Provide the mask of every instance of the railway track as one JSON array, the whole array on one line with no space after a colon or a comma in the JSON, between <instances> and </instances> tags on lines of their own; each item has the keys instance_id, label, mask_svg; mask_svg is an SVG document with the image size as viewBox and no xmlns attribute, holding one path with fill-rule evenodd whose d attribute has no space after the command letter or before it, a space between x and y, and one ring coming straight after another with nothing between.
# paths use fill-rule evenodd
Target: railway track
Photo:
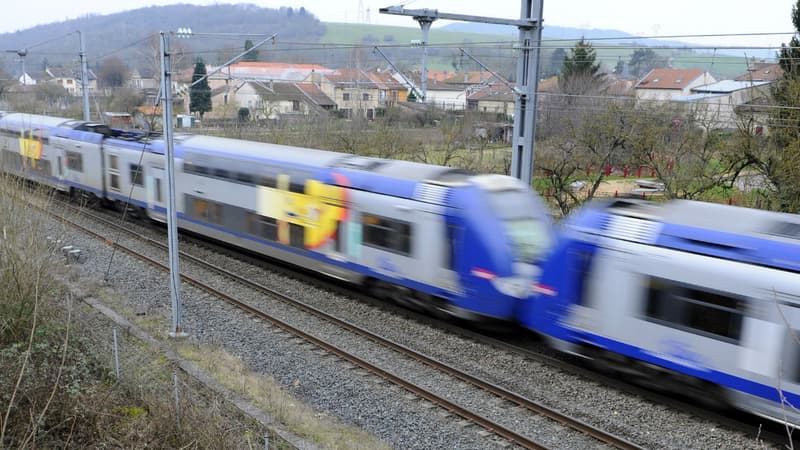
<instances>
[{"instance_id":1,"label":"railway track","mask_svg":"<svg viewBox=\"0 0 800 450\"><path fill-rule=\"evenodd\" d=\"M271 297L389 350L432 368L474 388L487 392L509 404L533 414L544 417L614 448L627 449L642 448L634 443L496 385L348 322L267 287L241 277L223 268L207 262L186 252L181 252L182 260L214 272L262 294ZM233 305L246 313L259 318L347 362L408 391L508 441L525 448L544 448L548 447L476 412L390 372L346 350L317 337L224 292L195 277L182 274L183 281ZM146 256L99 233L63 216L56 216L59 220L66 221L69 225L161 270L168 271L168 266L156 258ZM166 251L166 245L137 233L120 224L85 210L80 210L80 214L115 230L119 233L125 233L140 242ZM78 209L66 203L64 208Z\"/></svg>"}]
</instances>

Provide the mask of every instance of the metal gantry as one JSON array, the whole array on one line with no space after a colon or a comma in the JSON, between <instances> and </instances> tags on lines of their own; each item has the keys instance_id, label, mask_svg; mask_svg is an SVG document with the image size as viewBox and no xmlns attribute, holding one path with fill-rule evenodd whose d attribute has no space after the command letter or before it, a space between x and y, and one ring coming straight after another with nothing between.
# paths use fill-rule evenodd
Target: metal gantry
<instances>
[{"instance_id":1,"label":"metal gantry","mask_svg":"<svg viewBox=\"0 0 800 450\"><path fill-rule=\"evenodd\" d=\"M170 269L170 289L172 305L172 328L169 335L176 338L186 336L182 326L182 315L181 310L179 257L177 227L177 215L175 194L174 149L174 143L172 125L172 82L171 59L169 37L169 33L161 32L161 58L162 81L161 85L162 99L162 113L164 137L164 153L166 162L167 204L168 249Z\"/></svg>"},{"instance_id":2,"label":"metal gantry","mask_svg":"<svg viewBox=\"0 0 800 450\"><path fill-rule=\"evenodd\" d=\"M172 337L187 337L182 325L182 306L180 296L180 278L176 205L175 192L174 143L172 119L172 76L170 46L169 36L174 33L160 32L161 40L161 66L162 78L161 89L164 148L166 164L167 200L167 217L169 260L170 268L170 289L172 305L172 328L169 334ZM274 40L278 33L269 36L233 58L214 71L195 81L192 86L239 59L268 41ZM190 28L180 28L174 34L179 37L204 36L240 36L243 34L215 33L194 33Z\"/></svg>"},{"instance_id":3,"label":"metal gantry","mask_svg":"<svg viewBox=\"0 0 800 450\"><path fill-rule=\"evenodd\" d=\"M410 16L420 23L423 31L423 41L422 94L426 97L427 59L428 32L433 21L440 19L516 26L519 30L519 38L517 49L520 53L517 66L516 97L512 151L511 175L520 179L528 185L532 184L534 152L538 73L541 37L543 0L521 0L521 16L519 20L446 13L442 13L435 9L406 9L401 6L392 6L380 9L379 13Z\"/></svg>"}]
</instances>

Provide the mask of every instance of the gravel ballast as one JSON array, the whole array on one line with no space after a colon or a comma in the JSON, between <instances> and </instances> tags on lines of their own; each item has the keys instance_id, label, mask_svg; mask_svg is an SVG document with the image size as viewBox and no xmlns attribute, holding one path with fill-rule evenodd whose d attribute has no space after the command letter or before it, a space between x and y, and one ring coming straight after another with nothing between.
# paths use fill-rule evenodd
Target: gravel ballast
<instances>
[{"instance_id":1,"label":"gravel ballast","mask_svg":"<svg viewBox=\"0 0 800 450\"><path fill-rule=\"evenodd\" d=\"M186 250L311 305L520 394L626 438L646 448L696 448L701 449L764 448L757 439L676 410L604 386L595 382L463 337L309 285L194 246L182 246ZM194 341L221 346L244 360L253 371L272 378L294 396L319 411L359 427L395 448L422 449L461 448L506 448L508 442L487 433L406 392L361 371L265 323L256 320L185 284L182 290L184 327ZM447 392L458 398L462 386L443 376L369 347L359 351L359 342L330 325L240 287L221 277L201 273L183 261L181 269L247 301L325 340L335 343L405 378L419 382L433 392ZM143 312L151 319L163 316L165 329L170 326L170 298L167 275L118 251L113 258L107 283L135 311ZM554 448L574 449L603 447L597 442L571 432L556 432L549 420L534 418L515 423L515 430ZM96 240L70 231L64 242L84 251L79 271L88 279L101 280L109 267L111 248ZM489 396L475 396L472 389L465 389L458 403L478 407L497 423L516 416L510 406ZM159 254L140 243L135 248L152 255ZM153 235L166 240L162 230L152 230ZM122 238L126 246L133 244Z\"/></svg>"}]
</instances>

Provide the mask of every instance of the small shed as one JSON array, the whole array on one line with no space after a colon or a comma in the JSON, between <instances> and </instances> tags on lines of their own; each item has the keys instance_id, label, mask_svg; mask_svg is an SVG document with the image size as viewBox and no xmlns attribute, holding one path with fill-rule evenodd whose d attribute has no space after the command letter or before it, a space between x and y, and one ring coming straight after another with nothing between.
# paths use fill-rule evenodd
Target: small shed
<instances>
[{"instance_id":1,"label":"small shed","mask_svg":"<svg viewBox=\"0 0 800 450\"><path fill-rule=\"evenodd\" d=\"M177 117L177 128L192 128L195 124L195 117L192 115L179 114Z\"/></svg>"}]
</instances>

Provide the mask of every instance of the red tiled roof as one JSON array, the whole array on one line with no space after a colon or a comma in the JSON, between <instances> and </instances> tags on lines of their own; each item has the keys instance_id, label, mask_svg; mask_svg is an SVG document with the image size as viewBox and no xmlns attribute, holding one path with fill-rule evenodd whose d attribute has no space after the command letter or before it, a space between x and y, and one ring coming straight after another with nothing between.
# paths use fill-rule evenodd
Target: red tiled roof
<instances>
[{"instance_id":1,"label":"red tiled roof","mask_svg":"<svg viewBox=\"0 0 800 450\"><path fill-rule=\"evenodd\" d=\"M636 86L636 88L643 89L675 89L680 90L685 88L692 82L706 73L704 69L652 69Z\"/></svg>"},{"instance_id":2,"label":"red tiled roof","mask_svg":"<svg viewBox=\"0 0 800 450\"><path fill-rule=\"evenodd\" d=\"M484 71L471 71L469 72L464 72L454 73L449 77L441 81L452 84L476 84L484 82L493 77L491 73Z\"/></svg>"},{"instance_id":3,"label":"red tiled roof","mask_svg":"<svg viewBox=\"0 0 800 450\"><path fill-rule=\"evenodd\" d=\"M773 81L782 78L784 74L784 72L780 65L775 63L756 63L745 73L740 75L735 78L736 81Z\"/></svg>"}]
</instances>

